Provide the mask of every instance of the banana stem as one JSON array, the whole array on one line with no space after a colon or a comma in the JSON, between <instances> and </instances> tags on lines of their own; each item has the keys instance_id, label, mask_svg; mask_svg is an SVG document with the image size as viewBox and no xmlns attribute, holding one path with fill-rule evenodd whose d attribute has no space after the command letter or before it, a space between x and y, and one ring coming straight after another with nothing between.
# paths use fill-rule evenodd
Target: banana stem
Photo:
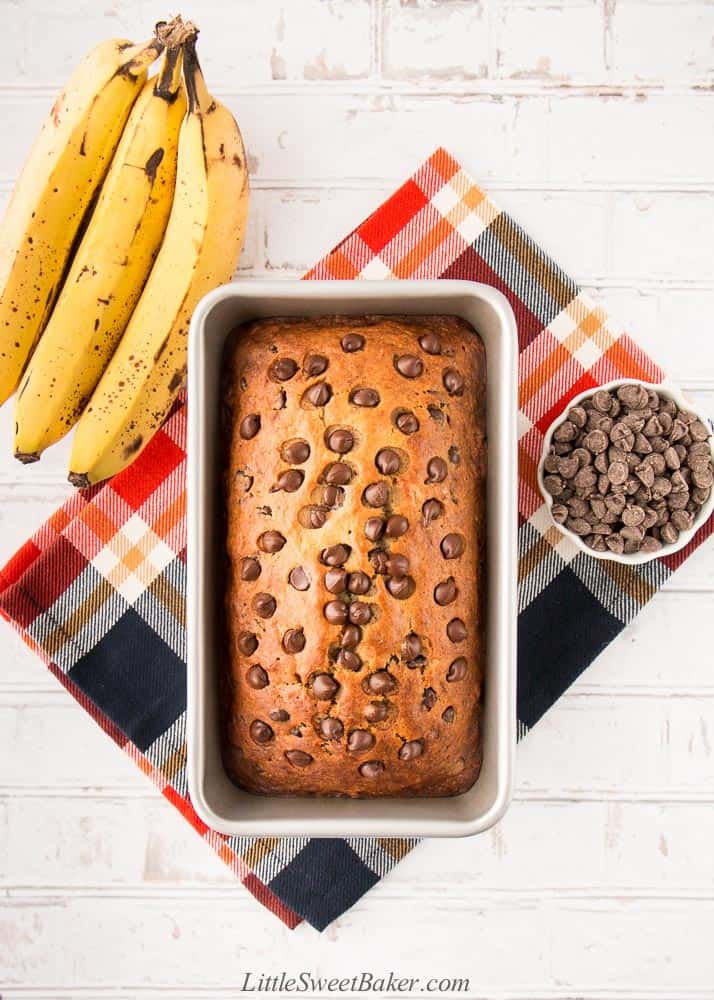
<instances>
[{"instance_id":1,"label":"banana stem","mask_svg":"<svg viewBox=\"0 0 714 1000\"><path fill-rule=\"evenodd\" d=\"M169 104L174 101L181 87L181 72L183 57L183 45L169 46L165 52L161 68L157 77L154 92L156 96L165 99Z\"/></svg>"},{"instance_id":2,"label":"banana stem","mask_svg":"<svg viewBox=\"0 0 714 1000\"><path fill-rule=\"evenodd\" d=\"M184 64L186 88L188 97L188 112L194 114L202 114L208 112L214 103L213 99L209 93L201 70L196 51L196 42L194 37L187 42L184 49Z\"/></svg>"}]
</instances>

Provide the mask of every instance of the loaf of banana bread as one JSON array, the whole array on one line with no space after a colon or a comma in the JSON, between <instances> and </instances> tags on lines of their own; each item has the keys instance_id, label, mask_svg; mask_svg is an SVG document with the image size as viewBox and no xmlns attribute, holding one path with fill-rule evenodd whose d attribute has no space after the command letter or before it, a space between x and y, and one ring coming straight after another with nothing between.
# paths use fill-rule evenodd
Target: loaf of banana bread
<instances>
[{"instance_id":1,"label":"loaf of banana bread","mask_svg":"<svg viewBox=\"0 0 714 1000\"><path fill-rule=\"evenodd\" d=\"M483 619L486 473L485 356L482 340L468 324L454 317L379 317L259 320L235 329L226 346L223 405L227 446L225 490L227 557L225 669L221 688L224 766L235 783L253 793L363 797L456 795L472 787L480 768L479 712L484 644Z\"/></svg>"}]
</instances>

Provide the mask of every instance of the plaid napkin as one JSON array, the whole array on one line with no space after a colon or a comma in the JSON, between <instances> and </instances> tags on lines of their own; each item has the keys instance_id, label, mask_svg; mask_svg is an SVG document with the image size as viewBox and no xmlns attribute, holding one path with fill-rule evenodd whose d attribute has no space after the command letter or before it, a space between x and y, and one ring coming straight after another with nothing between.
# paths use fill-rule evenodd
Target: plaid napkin
<instances>
[{"instance_id":1,"label":"plaid napkin","mask_svg":"<svg viewBox=\"0 0 714 1000\"><path fill-rule=\"evenodd\" d=\"M380 879L417 843L414 839L286 840L225 837L207 828L194 813L187 795L185 724L185 401L181 401L169 421L134 465L108 484L73 496L0 572L0 609L73 696L135 762L231 868L256 898L292 928L303 919L322 930ZM386 202L306 276L327 279L459 278L489 283L507 295L517 318L520 348L518 721L521 738L712 530L705 526L685 550L637 568L592 559L579 552L550 522L536 486L536 468L545 429L571 396L622 375L658 382L664 374L505 213L500 211L446 151L440 149Z\"/></svg>"}]
</instances>

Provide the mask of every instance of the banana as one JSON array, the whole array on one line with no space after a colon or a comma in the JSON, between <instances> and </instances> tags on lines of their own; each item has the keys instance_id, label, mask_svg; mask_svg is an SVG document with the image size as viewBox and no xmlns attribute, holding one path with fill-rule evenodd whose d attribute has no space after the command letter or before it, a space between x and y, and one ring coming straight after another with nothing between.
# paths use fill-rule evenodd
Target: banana
<instances>
[{"instance_id":1,"label":"banana","mask_svg":"<svg viewBox=\"0 0 714 1000\"><path fill-rule=\"evenodd\" d=\"M181 77L182 47L167 47L160 73L146 83L130 115L85 234L77 250L56 305L20 383L15 410L15 456L22 462L36 461L44 449L64 436L78 419L126 327L160 247L173 202L177 162L179 132L187 104Z\"/></svg>"},{"instance_id":2,"label":"banana","mask_svg":"<svg viewBox=\"0 0 714 1000\"><path fill-rule=\"evenodd\" d=\"M14 392L28 358L48 318L62 282L76 236L107 169L131 109L146 80L147 70L163 47L157 38L138 46L124 40L111 40L96 47L76 70L46 119L16 186L0 230L0 404Z\"/></svg>"},{"instance_id":3,"label":"banana","mask_svg":"<svg viewBox=\"0 0 714 1000\"><path fill-rule=\"evenodd\" d=\"M188 329L191 315L201 296L230 278L236 266L243 240L248 208L248 181L243 144L237 124L229 111L209 95L196 56L193 42L185 47L184 64L189 108L180 133L175 199L162 247L121 342L78 423L71 452L69 481L82 488L120 472L138 456L163 423L185 379Z\"/></svg>"}]
</instances>

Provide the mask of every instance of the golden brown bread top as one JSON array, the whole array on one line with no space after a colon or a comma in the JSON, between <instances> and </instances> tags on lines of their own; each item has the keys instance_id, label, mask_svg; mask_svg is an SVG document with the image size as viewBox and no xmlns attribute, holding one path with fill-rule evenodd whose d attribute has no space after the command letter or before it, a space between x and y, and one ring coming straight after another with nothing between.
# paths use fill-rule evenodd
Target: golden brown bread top
<instances>
[{"instance_id":1,"label":"golden brown bread top","mask_svg":"<svg viewBox=\"0 0 714 1000\"><path fill-rule=\"evenodd\" d=\"M485 357L482 341L465 322L450 317L364 317L311 320L278 319L255 322L236 330L226 350L228 462L226 482L229 573L227 592L228 655L224 760L231 777L253 792L364 796L456 794L473 784L479 769L478 710L481 678L485 444Z\"/></svg>"}]
</instances>

